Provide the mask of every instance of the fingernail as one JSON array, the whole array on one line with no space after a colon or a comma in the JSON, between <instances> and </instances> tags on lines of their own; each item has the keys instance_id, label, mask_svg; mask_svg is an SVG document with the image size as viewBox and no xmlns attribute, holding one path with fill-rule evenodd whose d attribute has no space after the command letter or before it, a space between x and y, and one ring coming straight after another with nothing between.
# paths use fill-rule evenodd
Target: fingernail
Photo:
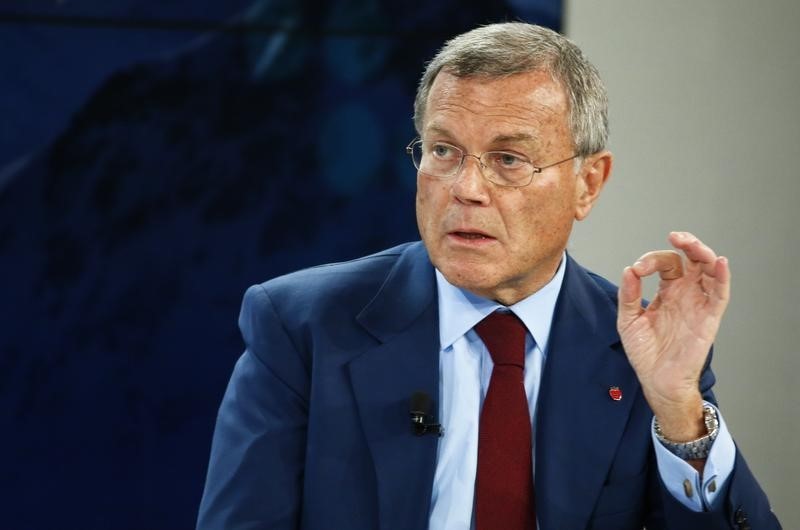
<instances>
[{"instance_id":1,"label":"fingernail","mask_svg":"<svg viewBox=\"0 0 800 530\"><path fill-rule=\"evenodd\" d=\"M639 268L644 266L644 262L640 260L638 260L633 264L632 268Z\"/></svg>"}]
</instances>

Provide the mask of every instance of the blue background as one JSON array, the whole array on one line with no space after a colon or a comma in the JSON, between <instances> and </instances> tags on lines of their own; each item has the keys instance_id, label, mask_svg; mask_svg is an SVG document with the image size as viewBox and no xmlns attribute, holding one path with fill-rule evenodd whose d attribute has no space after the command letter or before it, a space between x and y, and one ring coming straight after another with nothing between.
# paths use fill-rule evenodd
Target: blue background
<instances>
[{"instance_id":1,"label":"blue background","mask_svg":"<svg viewBox=\"0 0 800 530\"><path fill-rule=\"evenodd\" d=\"M0 466L2 528L192 528L202 490L216 411L231 370L243 347L235 321L245 287L303 266L357 257L417 236L413 210L414 170L403 149L413 136L412 100L423 66L446 39L482 23L520 19L560 28L561 1L423 2L240 0L73 2L3 2L0 6L0 289L0 449L5 458Z\"/></svg>"}]
</instances>

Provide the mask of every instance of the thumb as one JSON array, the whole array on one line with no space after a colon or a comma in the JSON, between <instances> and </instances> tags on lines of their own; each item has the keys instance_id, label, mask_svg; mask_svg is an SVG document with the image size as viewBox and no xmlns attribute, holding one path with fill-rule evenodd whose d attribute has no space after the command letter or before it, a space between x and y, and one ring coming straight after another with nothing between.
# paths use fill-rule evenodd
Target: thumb
<instances>
[{"instance_id":1,"label":"thumb","mask_svg":"<svg viewBox=\"0 0 800 530\"><path fill-rule=\"evenodd\" d=\"M618 293L618 308L617 327L620 334L632 324L644 311L641 304L641 298L642 290L641 279L637 276L632 267L626 267L623 272L622 279Z\"/></svg>"}]
</instances>

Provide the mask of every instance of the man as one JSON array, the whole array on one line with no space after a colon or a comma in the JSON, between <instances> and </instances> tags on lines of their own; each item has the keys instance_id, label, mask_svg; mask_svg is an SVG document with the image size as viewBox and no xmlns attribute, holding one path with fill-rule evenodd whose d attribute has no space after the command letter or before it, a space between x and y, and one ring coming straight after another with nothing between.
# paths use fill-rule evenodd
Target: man
<instances>
[{"instance_id":1,"label":"man","mask_svg":"<svg viewBox=\"0 0 800 530\"><path fill-rule=\"evenodd\" d=\"M612 156L607 150L606 94L598 75L574 44L550 30L518 22L482 27L450 40L424 71L415 103L415 124L420 137L407 148L418 171L417 218L422 240L350 262L307 269L249 289L239 319L247 349L237 364L219 414L198 528L473 529L640 529L780 528L767 500L732 441L714 401L709 352L729 297L729 264L690 233L674 232L668 238L677 251L652 251L624 270L619 290L574 262L565 252L573 221L586 218L611 172ZM657 273L662 279L656 298L643 309L640 278Z\"/></svg>"}]
</instances>

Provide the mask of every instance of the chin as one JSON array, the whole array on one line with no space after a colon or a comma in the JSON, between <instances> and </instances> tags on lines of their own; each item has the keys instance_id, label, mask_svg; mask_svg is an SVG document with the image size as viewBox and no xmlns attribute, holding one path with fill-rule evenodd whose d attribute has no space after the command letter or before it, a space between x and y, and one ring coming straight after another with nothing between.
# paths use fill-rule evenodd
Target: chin
<instances>
[{"instance_id":1,"label":"chin","mask_svg":"<svg viewBox=\"0 0 800 530\"><path fill-rule=\"evenodd\" d=\"M451 284L479 295L486 297L486 294L492 290L492 283L489 279L488 275L481 267L474 264L450 264L446 263L441 266L436 265L438 269Z\"/></svg>"}]
</instances>

